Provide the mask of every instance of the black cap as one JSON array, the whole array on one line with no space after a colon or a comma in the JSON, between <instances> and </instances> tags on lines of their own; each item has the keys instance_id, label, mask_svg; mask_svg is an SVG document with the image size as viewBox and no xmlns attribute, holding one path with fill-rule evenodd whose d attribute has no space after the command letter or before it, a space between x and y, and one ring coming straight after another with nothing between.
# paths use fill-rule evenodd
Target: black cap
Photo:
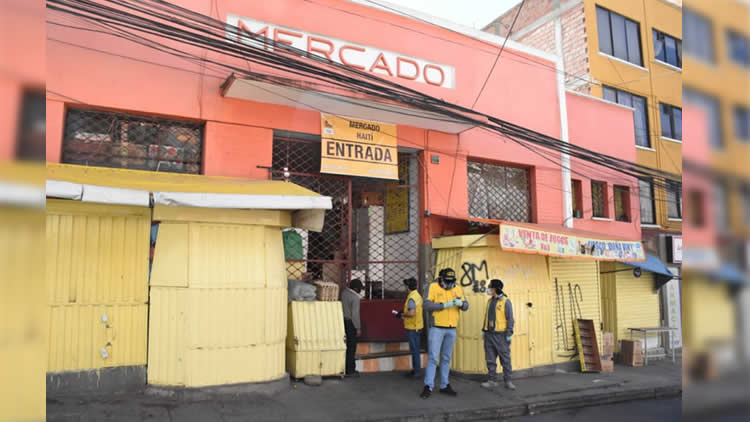
<instances>
[{"instance_id":1,"label":"black cap","mask_svg":"<svg viewBox=\"0 0 750 422\"><path fill-rule=\"evenodd\" d=\"M501 280L497 279L492 279L490 282L490 286L488 286L492 289L494 289L499 293L503 291L504 284Z\"/></svg>"},{"instance_id":2,"label":"black cap","mask_svg":"<svg viewBox=\"0 0 750 422\"><path fill-rule=\"evenodd\" d=\"M456 282L456 276L455 271L451 268L443 268L439 273L439 277L443 279L444 281L448 283L452 283Z\"/></svg>"},{"instance_id":3,"label":"black cap","mask_svg":"<svg viewBox=\"0 0 750 422\"><path fill-rule=\"evenodd\" d=\"M404 279L403 282L410 290L414 290L417 289L417 281L414 277L410 277L412 278Z\"/></svg>"},{"instance_id":4,"label":"black cap","mask_svg":"<svg viewBox=\"0 0 750 422\"><path fill-rule=\"evenodd\" d=\"M361 290L365 287L364 286L360 279L352 279L349 285L349 287L353 290Z\"/></svg>"}]
</instances>

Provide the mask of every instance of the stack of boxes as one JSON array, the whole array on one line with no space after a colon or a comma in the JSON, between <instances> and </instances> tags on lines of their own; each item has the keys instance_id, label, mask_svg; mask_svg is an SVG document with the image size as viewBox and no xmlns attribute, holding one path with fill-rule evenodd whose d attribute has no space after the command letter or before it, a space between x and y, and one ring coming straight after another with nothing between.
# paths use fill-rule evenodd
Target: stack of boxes
<instances>
[{"instance_id":1,"label":"stack of boxes","mask_svg":"<svg viewBox=\"0 0 750 422\"><path fill-rule=\"evenodd\" d=\"M601 366L601 372L614 372L614 362L613 358L614 354L614 337L613 333L605 332L602 335L602 343Z\"/></svg>"},{"instance_id":2,"label":"stack of boxes","mask_svg":"<svg viewBox=\"0 0 750 422\"><path fill-rule=\"evenodd\" d=\"M643 355L642 342L638 340L622 340L621 345L621 349L620 354L622 363L628 366L643 366L644 362Z\"/></svg>"}]
</instances>

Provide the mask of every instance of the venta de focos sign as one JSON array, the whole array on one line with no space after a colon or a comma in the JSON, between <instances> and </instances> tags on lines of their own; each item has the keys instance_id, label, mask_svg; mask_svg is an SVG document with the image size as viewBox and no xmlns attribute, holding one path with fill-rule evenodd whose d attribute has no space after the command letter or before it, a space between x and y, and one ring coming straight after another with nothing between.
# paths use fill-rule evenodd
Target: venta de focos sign
<instances>
[{"instance_id":1,"label":"venta de focos sign","mask_svg":"<svg viewBox=\"0 0 750 422\"><path fill-rule=\"evenodd\" d=\"M354 43L334 38L268 23L232 14L227 17L228 28L227 37L232 41L244 43L269 50L274 46L267 43L260 43L254 38L263 37L277 44L288 45L306 52L346 66L372 73L379 76L389 76L446 88L455 88L455 71L454 67L373 47Z\"/></svg>"}]
</instances>

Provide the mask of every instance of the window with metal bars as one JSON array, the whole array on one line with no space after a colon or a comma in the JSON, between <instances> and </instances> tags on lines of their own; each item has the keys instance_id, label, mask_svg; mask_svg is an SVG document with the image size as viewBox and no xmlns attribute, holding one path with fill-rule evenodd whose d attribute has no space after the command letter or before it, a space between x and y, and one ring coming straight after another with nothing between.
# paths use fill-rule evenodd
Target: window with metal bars
<instances>
[{"instance_id":1,"label":"window with metal bars","mask_svg":"<svg viewBox=\"0 0 750 422\"><path fill-rule=\"evenodd\" d=\"M627 222L631 221L630 214L630 191L628 187L624 186L614 186L613 189L614 196L615 216L615 221Z\"/></svg>"},{"instance_id":2,"label":"window with metal bars","mask_svg":"<svg viewBox=\"0 0 750 422\"><path fill-rule=\"evenodd\" d=\"M181 173L200 174L201 166L204 124L197 122L185 121L134 115L124 113L74 109L66 112L62 159L64 163L94 166Z\"/></svg>"},{"instance_id":3,"label":"window with metal bars","mask_svg":"<svg viewBox=\"0 0 750 422\"><path fill-rule=\"evenodd\" d=\"M469 216L477 218L481 218L520 222L531 222L531 199L528 169L502 166L502 165L468 161Z\"/></svg>"},{"instance_id":4,"label":"window with metal bars","mask_svg":"<svg viewBox=\"0 0 750 422\"><path fill-rule=\"evenodd\" d=\"M593 217L600 218L607 218L607 186L606 182L596 181L591 180L592 202L592 207Z\"/></svg>"}]
</instances>

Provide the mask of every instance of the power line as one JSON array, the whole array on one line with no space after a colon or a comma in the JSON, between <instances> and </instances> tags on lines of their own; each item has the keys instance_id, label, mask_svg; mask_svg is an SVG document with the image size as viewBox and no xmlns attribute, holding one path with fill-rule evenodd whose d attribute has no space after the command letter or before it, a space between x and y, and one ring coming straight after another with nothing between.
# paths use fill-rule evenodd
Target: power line
<instances>
[{"instance_id":1,"label":"power line","mask_svg":"<svg viewBox=\"0 0 750 422\"><path fill-rule=\"evenodd\" d=\"M499 52L498 53L478 94L471 107L473 109L476 105L484 90L501 56L506 44L512 33L515 24L520 14L525 3L525 0L522 0L513 21L511 25L508 33L504 40Z\"/></svg>"}]
</instances>

